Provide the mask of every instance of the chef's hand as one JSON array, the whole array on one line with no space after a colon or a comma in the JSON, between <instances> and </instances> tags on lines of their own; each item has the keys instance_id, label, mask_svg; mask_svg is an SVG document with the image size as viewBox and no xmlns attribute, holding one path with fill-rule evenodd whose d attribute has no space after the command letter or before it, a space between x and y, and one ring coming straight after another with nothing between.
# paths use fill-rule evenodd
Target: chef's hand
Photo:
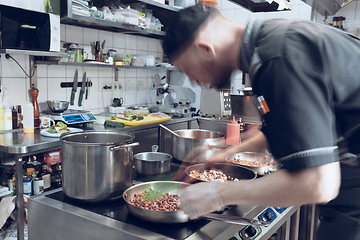
<instances>
[{"instance_id":1,"label":"chef's hand","mask_svg":"<svg viewBox=\"0 0 360 240\"><path fill-rule=\"evenodd\" d=\"M222 210L224 206L221 197L217 194L216 187L217 185L224 184L217 181L213 181L209 182L204 182L195 184L185 187L182 191L180 195L180 208L185 214L189 215L189 219L196 219L203 215L211 212L218 211Z\"/></svg>"},{"instance_id":2,"label":"chef's hand","mask_svg":"<svg viewBox=\"0 0 360 240\"><path fill-rule=\"evenodd\" d=\"M202 169L199 170L201 170L212 169L215 163L226 163L229 158L229 157L233 155L232 151L229 151L230 147L226 149L219 152L218 152L209 158L205 163Z\"/></svg>"},{"instance_id":3,"label":"chef's hand","mask_svg":"<svg viewBox=\"0 0 360 240\"><path fill-rule=\"evenodd\" d=\"M204 146L200 146L193 148L191 152L184 158L180 167L175 176L172 180L174 181L193 182L195 181L195 179L187 177L185 173L185 169L190 166L192 165L206 162L208 159L219 151L218 149L209 149L208 145L202 145Z\"/></svg>"}]
</instances>

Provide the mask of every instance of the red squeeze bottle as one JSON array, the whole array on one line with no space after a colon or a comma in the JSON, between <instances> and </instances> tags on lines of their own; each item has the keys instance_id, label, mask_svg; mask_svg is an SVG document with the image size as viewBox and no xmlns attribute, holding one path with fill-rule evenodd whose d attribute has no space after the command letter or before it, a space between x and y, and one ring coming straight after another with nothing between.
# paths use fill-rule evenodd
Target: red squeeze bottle
<instances>
[{"instance_id":1,"label":"red squeeze bottle","mask_svg":"<svg viewBox=\"0 0 360 240\"><path fill-rule=\"evenodd\" d=\"M233 116L233 120L228 123L227 124L227 131L226 144L229 145L239 145L240 143L240 124L235 120L235 116Z\"/></svg>"}]
</instances>

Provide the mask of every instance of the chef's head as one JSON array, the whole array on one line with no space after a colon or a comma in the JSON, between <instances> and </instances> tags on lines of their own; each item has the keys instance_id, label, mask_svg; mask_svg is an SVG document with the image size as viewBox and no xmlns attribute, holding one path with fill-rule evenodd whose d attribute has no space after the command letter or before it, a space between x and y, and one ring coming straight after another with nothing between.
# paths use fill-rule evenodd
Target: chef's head
<instances>
[{"instance_id":1,"label":"chef's head","mask_svg":"<svg viewBox=\"0 0 360 240\"><path fill-rule=\"evenodd\" d=\"M197 4L191 7L186 8L176 13L171 20L162 44L164 53L167 55L173 65L180 71L185 73L189 78L191 82L196 82L201 86L215 88L222 88L229 85L231 73L234 69L228 63L221 44L227 38L225 29L230 22L222 16L216 8L212 8L206 5L201 4Z\"/></svg>"}]
</instances>

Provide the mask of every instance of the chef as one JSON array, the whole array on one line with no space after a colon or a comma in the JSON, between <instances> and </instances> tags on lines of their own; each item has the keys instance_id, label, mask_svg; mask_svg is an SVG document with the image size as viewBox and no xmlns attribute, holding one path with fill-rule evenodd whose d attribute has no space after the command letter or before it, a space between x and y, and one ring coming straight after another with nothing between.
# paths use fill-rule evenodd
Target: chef
<instances>
[{"instance_id":1,"label":"chef","mask_svg":"<svg viewBox=\"0 0 360 240\"><path fill-rule=\"evenodd\" d=\"M192 82L199 82L202 86L220 89L229 84L231 72L238 69L250 75L254 102L259 106L263 122L261 131L255 136L208 159L207 164L224 160L238 152L247 151L255 152L267 148L278 162L282 163L282 169L253 181L197 183L190 186L181 194L180 202L182 210L194 219L204 214L218 210L227 205L296 206L315 203L319 206L321 224L318 230L318 240L351 240L360 239L360 147L360 40L354 36L333 27L308 21L277 19L264 21L252 19L244 26L227 20L216 9L200 4L178 11L170 22L163 43L163 49L175 67L186 74Z\"/></svg>"}]
</instances>

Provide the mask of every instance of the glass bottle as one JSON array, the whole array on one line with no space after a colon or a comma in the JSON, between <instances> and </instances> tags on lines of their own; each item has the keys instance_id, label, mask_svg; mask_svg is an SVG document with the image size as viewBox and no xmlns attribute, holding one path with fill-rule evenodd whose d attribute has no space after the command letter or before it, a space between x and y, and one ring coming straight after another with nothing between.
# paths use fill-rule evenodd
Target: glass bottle
<instances>
[{"instance_id":1,"label":"glass bottle","mask_svg":"<svg viewBox=\"0 0 360 240\"><path fill-rule=\"evenodd\" d=\"M56 188L62 187L62 168L61 163L58 163L51 165L52 170L51 181L51 186L55 187Z\"/></svg>"},{"instance_id":2,"label":"glass bottle","mask_svg":"<svg viewBox=\"0 0 360 240\"><path fill-rule=\"evenodd\" d=\"M41 167L40 176L43 179L44 183L44 190L45 190L51 187L51 175L50 170L47 163L42 163Z\"/></svg>"},{"instance_id":3,"label":"glass bottle","mask_svg":"<svg viewBox=\"0 0 360 240\"><path fill-rule=\"evenodd\" d=\"M22 110L21 105L18 105L17 114L18 112L17 120L18 118L18 128L22 128L23 126L22 120L23 120Z\"/></svg>"},{"instance_id":4,"label":"glass bottle","mask_svg":"<svg viewBox=\"0 0 360 240\"><path fill-rule=\"evenodd\" d=\"M17 111L13 105L12 112L12 127L13 129L17 129L18 127L18 118L17 114L18 115Z\"/></svg>"}]
</instances>

